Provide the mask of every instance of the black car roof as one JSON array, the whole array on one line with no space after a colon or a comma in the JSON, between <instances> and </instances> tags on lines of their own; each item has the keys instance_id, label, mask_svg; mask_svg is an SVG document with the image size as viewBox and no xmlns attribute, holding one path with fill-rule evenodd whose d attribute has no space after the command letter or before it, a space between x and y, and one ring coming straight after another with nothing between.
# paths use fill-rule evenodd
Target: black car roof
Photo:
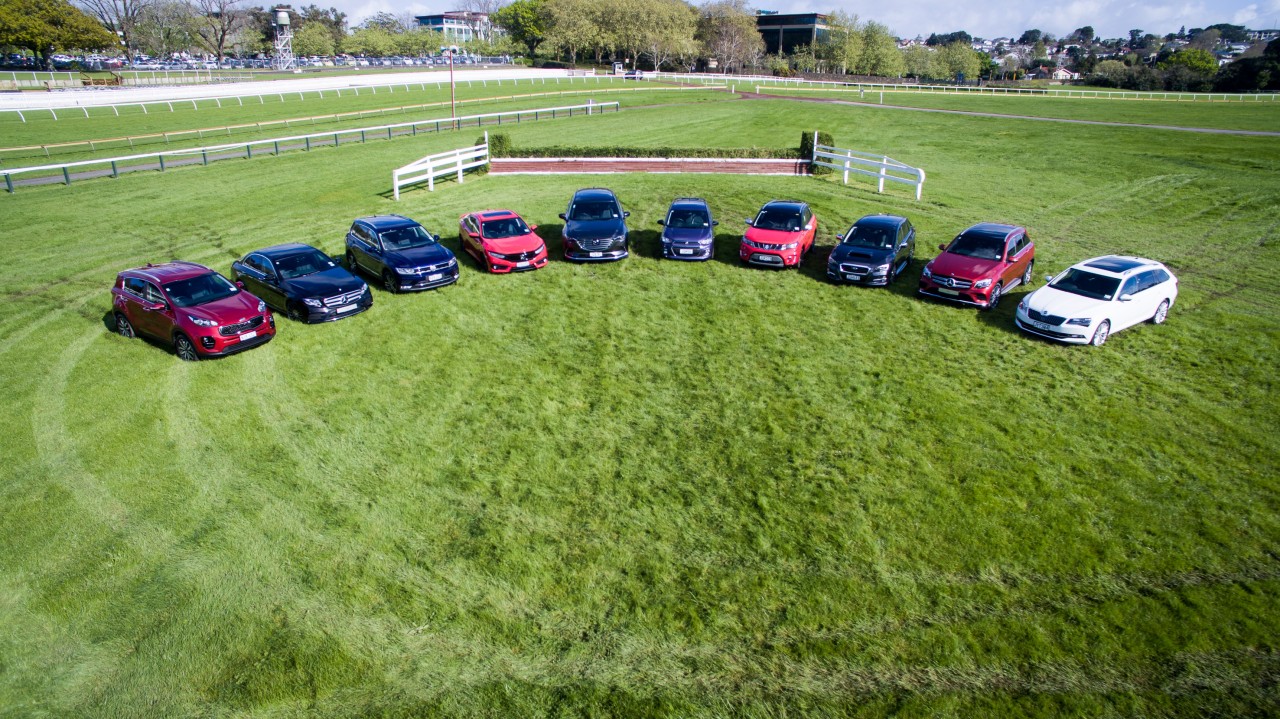
<instances>
[{"instance_id":1,"label":"black car roof","mask_svg":"<svg viewBox=\"0 0 1280 719\"><path fill-rule=\"evenodd\" d=\"M318 251L317 248L301 243L285 243L265 248L249 253L250 254L260 254L272 259L293 254L302 250L311 250Z\"/></svg>"},{"instance_id":2,"label":"black car roof","mask_svg":"<svg viewBox=\"0 0 1280 719\"><path fill-rule=\"evenodd\" d=\"M357 221L367 224L378 231L400 227L413 226L420 224L409 218L398 215L379 215L360 218Z\"/></svg>"},{"instance_id":3,"label":"black car roof","mask_svg":"<svg viewBox=\"0 0 1280 719\"><path fill-rule=\"evenodd\" d=\"M592 199L612 199L616 200L615 194L610 190L603 188L586 188L576 191L573 198L575 201L581 199L589 200Z\"/></svg>"},{"instance_id":4,"label":"black car roof","mask_svg":"<svg viewBox=\"0 0 1280 719\"><path fill-rule=\"evenodd\" d=\"M892 215L881 214L879 215L871 215L862 217L855 222L854 226L878 226L897 227L908 221L904 217Z\"/></svg>"}]
</instances>

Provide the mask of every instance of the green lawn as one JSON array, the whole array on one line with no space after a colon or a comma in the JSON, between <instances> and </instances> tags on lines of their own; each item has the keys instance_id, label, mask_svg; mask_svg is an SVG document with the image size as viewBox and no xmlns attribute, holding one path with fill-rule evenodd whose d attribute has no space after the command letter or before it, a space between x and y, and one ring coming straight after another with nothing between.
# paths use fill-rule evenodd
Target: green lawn
<instances>
[{"instance_id":1,"label":"green lawn","mask_svg":"<svg viewBox=\"0 0 1280 719\"><path fill-rule=\"evenodd\" d=\"M0 306L0 407L9 418L0 448L0 714L16 716L1130 716L1269 716L1277 712L1280 563L1277 273L1280 148L1271 140L921 114L729 98L511 128L516 144L790 146L812 128L927 169L924 202L826 179L674 175L543 177L477 176L388 200L390 170L457 138L429 136L0 195L6 302ZM467 259L458 285L422 295L378 295L372 312L328 326L281 325L272 344L226 360L184 365L164 348L107 331L108 288L118 268L178 257L226 270L243 252L280 241L308 241L336 254L352 217L398 211L420 220L454 247L459 213L508 205L539 226L556 256L562 209L574 188L612 186L631 214L635 256L614 265L578 266L556 261L536 274L485 276ZM1016 221L1031 228L1041 274L1096 253L1140 253L1169 263L1182 285L1168 324L1122 332L1101 349L1055 346L1012 329L1013 300L990 315L916 299L911 285L931 247L978 220ZM869 212L903 212L919 227L921 255L898 285L885 291L828 285L821 277L825 248L850 221ZM744 269L735 259L741 219L775 196L810 200L819 216L821 251L792 273ZM685 265L655 259L656 220L674 195L705 195L721 223L716 261Z\"/></svg>"}]
</instances>

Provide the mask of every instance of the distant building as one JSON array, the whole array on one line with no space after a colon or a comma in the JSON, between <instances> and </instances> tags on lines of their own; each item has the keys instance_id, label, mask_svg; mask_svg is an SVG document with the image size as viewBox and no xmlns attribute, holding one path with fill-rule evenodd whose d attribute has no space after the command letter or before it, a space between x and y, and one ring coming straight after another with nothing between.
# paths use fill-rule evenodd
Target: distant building
<instances>
[{"instance_id":1,"label":"distant building","mask_svg":"<svg viewBox=\"0 0 1280 719\"><path fill-rule=\"evenodd\" d=\"M490 40L496 34L501 34L501 30L492 24L487 13L467 11L451 11L433 15L415 16L419 26L427 29L442 33L455 44L464 43L473 40Z\"/></svg>"},{"instance_id":2,"label":"distant building","mask_svg":"<svg viewBox=\"0 0 1280 719\"><path fill-rule=\"evenodd\" d=\"M1280 38L1280 29L1271 29L1267 30L1251 30L1247 31L1248 38L1253 41L1270 41Z\"/></svg>"},{"instance_id":3,"label":"distant building","mask_svg":"<svg viewBox=\"0 0 1280 719\"><path fill-rule=\"evenodd\" d=\"M814 13L806 14L757 14L757 28L763 38L767 54L788 54L805 45L813 46L828 39L830 28L827 15Z\"/></svg>"}]
</instances>

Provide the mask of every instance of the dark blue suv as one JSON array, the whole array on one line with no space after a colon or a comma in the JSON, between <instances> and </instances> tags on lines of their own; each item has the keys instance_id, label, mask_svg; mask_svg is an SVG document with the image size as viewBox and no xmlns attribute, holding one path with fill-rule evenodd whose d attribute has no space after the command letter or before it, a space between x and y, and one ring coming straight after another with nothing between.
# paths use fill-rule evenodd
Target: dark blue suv
<instances>
[{"instance_id":1,"label":"dark blue suv","mask_svg":"<svg viewBox=\"0 0 1280 719\"><path fill-rule=\"evenodd\" d=\"M899 276L907 267L913 258L916 244L915 230L907 218L891 215L870 215L857 220L847 232L837 237L839 242L828 257L827 276L835 282L850 282L871 285L887 285Z\"/></svg>"},{"instance_id":2,"label":"dark blue suv","mask_svg":"<svg viewBox=\"0 0 1280 719\"><path fill-rule=\"evenodd\" d=\"M591 188L577 191L572 198L567 212L558 215L565 223L562 233L565 259L576 261L607 261L625 259L629 254L628 231L625 220L630 214L623 211L614 193L608 189Z\"/></svg>"},{"instance_id":3,"label":"dark blue suv","mask_svg":"<svg viewBox=\"0 0 1280 719\"><path fill-rule=\"evenodd\" d=\"M439 242L439 236L428 232L413 220L399 215L362 217L354 221L346 237L346 259L352 271L361 270L380 279L384 288L390 292L432 289L457 282L460 268L453 253Z\"/></svg>"},{"instance_id":4,"label":"dark blue suv","mask_svg":"<svg viewBox=\"0 0 1280 719\"><path fill-rule=\"evenodd\" d=\"M669 208L665 218L658 222L665 227L661 237L662 256L669 259L690 260L710 260L714 253L714 239L713 228L718 225L718 221L713 220L707 202L700 198L676 198Z\"/></svg>"}]
</instances>

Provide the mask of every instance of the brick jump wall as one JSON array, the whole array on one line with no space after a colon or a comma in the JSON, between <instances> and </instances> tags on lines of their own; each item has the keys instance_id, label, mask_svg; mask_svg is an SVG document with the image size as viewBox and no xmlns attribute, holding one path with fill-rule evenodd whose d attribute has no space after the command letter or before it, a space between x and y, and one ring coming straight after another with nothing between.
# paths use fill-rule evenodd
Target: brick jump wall
<instances>
[{"instance_id":1,"label":"brick jump wall","mask_svg":"<svg viewBox=\"0 0 1280 719\"><path fill-rule=\"evenodd\" d=\"M765 175L810 175L809 162L804 160L754 159L667 158L492 158L489 170L490 174L576 174L665 173L742 174Z\"/></svg>"}]
</instances>

